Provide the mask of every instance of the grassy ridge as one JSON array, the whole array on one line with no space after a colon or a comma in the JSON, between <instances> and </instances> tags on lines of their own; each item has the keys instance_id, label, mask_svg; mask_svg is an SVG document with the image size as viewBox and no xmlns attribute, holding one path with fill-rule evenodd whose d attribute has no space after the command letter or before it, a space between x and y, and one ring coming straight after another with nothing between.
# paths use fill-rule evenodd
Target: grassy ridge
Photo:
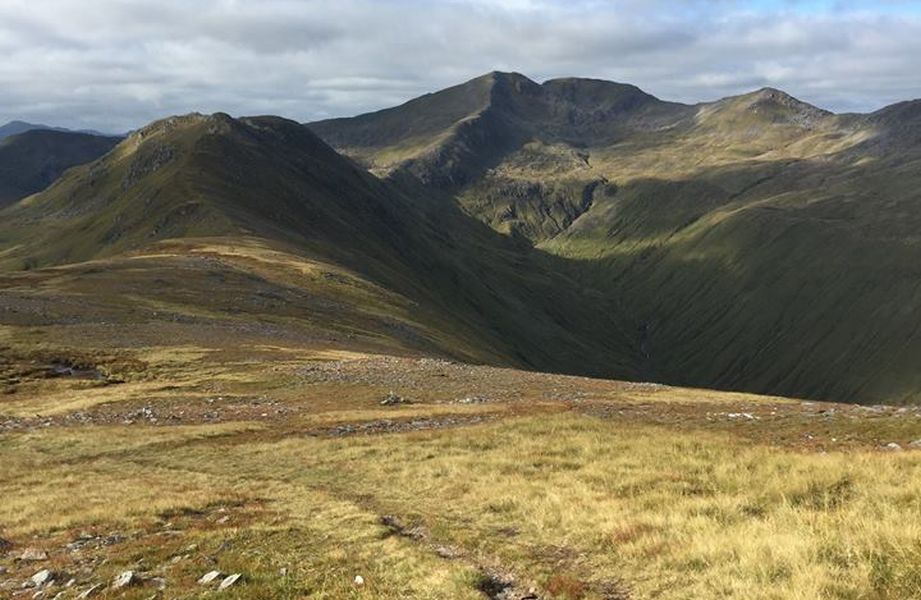
<instances>
[{"instance_id":1,"label":"grassy ridge","mask_svg":"<svg viewBox=\"0 0 921 600\"><path fill-rule=\"evenodd\" d=\"M401 346L465 359L572 372L631 372L632 350L619 326L617 311L571 313L564 309L590 294L601 308L610 304L602 296L574 283L549 257L536 254L465 215L444 194L424 189L408 176L382 182L342 157L300 125L273 117L234 120L224 115L193 115L161 121L132 135L103 160L72 171L45 192L7 209L0 227L0 264L12 271L103 260L112 262L75 267L75 272L99 270L123 274L95 288L105 304L112 297L131 300L119 288L140 289L161 277L161 264L136 260L138 252L165 253L156 244L171 240L191 240L176 253L158 260L183 264L183 252L203 258L210 255L209 247L219 246L218 256L239 268L241 262L264 261L276 275L290 263L317 261L340 268L363 283L388 292L395 303L375 306L380 316L375 333ZM186 311L197 303L204 314L219 313L234 321L241 320L251 301L243 290L258 295L267 287L279 299L268 307L248 314L271 320L302 319L308 324L318 321L317 308L298 299L316 295L312 280L286 277L284 291L260 278L245 279L221 293L225 280L217 280L218 298L210 296L214 280L202 277L211 267L205 262L186 271L180 283ZM329 297L337 329L370 308L343 286L341 298ZM583 338L576 333L604 322L605 337ZM139 295L175 293L171 289L154 286ZM352 326L366 327L361 317ZM410 311L412 325L403 326Z\"/></svg>"}]
</instances>

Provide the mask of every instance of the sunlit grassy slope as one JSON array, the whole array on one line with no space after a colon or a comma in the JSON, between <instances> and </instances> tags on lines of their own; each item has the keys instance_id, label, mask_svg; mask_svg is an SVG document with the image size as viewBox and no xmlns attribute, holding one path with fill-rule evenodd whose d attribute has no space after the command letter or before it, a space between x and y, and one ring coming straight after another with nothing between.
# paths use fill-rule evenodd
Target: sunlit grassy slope
<instances>
[{"instance_id":1,"label":"sunlit grassy slope","mask_svg":"<svg viewBox=\"0 0 921 600\"><path fill-rule=\"evenodd\" d=\"M409 172L453 196L467 212L514 239L528 238L539 250L564 259L559 265L581 283L617 300L639 354L638 370L642 378L686 384L871 403L917 401L921 381L914 363L921 350L917 326L921 304L916 288L918 252L921 103L908 101L869 115L834 115L772 89L694 106L663 102L629 86L591 80L555 80L539 85L519 75L496 73L461 86L474 90L487 83L491 92L474 125L466 118L428 138L434 145L407 157L390 154L402 143L384 123L399 117L410 129L417 118L429 124L442 105L442 91L383 113L310 125L335 146L372 166L386 165L388 173Z\"/></svg>"}]
</instances>

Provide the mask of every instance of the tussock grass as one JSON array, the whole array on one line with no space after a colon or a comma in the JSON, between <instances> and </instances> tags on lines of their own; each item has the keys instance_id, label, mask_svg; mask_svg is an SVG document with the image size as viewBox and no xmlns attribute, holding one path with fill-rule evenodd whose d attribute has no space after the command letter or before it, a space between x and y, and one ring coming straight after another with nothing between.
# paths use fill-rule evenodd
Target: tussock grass
<instances>
[{"instance_id":1,"label":"tussock grass","mask_svg":"<svg viewBox=\"0 0 921 600\"><path fill-rule=\"evenodd\" d=\"M73 526L81 522L144 520L172 507L199 507L233 498L263 501L274 515L235 533L260 549L258 566L252 557L236 556L243 569L300 561L296 590L314 590L318 597L474 597L477 567L499 568L558 597L601 598L607 589L629 590L633 598L862 599L917 599L921 561L921 456L914 453L796 453L741 442L731 434L620 424L572 414L508 419L497 424L399 435L323 439L271 436L269 430L243 432L230 426L117 432L109 436L82 437L76 432L47 432L3 438L5 499L1 522L13 533ZM381 514L394 514L427 530L426 543L387 536L377 521ZM430 553L429 540L464 550L464 561L444 561ZM358 596L350 581L359 567L369 584Z\"/></svg>"}]
</instances>

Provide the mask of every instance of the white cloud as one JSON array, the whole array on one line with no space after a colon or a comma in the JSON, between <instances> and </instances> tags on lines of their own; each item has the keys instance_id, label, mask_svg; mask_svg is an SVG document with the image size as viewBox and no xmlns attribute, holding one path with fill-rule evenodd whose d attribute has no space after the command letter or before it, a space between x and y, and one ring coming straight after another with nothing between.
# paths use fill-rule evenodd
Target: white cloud
<instances>
[{"instance_id":1,"label":"white cloud","mask_svg":"<svg viewBox=\"0 0 921 600\"><path fill-rule=\"evenodd\" d=\"M74 126L124 130L171 113L223 110L235 114L275 113L302 120L357 113L387 106L495 69L520 71L536 79L568 75L601 77L630 82L669 100L702 101L770 84L831 109L873 109L898 100L921 96L921 82L914 57L921 56L921 17L905 3L886 3L886 10L872 12L853 2L819 10L812 3L778 2L774 8L737 1L541 0L196 0L93 0L4 0L0 5L0 86L0 120L20 118Z\"/></svg>"}]
</instances>

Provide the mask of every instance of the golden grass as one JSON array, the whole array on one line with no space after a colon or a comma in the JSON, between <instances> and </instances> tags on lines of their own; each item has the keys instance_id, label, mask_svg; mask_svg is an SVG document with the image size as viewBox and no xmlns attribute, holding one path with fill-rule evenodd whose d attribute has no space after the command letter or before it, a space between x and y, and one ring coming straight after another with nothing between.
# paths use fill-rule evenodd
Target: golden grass
<instances>
[{"instance_id":1,"label":"golden grass","mask_svg":"<svg viewBox=\"0 0 921 600\"><path fill-rule=\"evenodd\" d=\"M3 457L3 469L0 473L3 501L0 505L0 523L6 534L59 529L99 522L123 524L134 517L147 516L178 506L194 506L236 493L215 476L190 472L177 477L175 473L158 467L140 468L125 463L122 457L145 448L158 448L165 445L194 442L210 436L220 436L253 429L253 425L236 423L211 426L184 426L168 428L97 427L82 429L46 430L0 437L0 451Z\"/></svg>"},{"instance_id":2,"label":"golden grass","mask_svg":"<svg viewBox=\"0 0 921 600\"><path fill-rule=\"evenodd\" d=\"M2 437L4 502L0 518L4 531L21 534L102 521L121 523L150 519L166 510L246 499L264 501L276 517L251 524L241 536L307 535L324 549L307 561L318 565L300 583L326 598L357 593L350 582L357 564L370 584L355 597L478 597L474 585L477 568L494 567L515 573L519 580L566 597L602 598L606 590L629 589L633 598L860 599L913 599L921 593L921 455L873 453L804 454L771 449L711 431L681 432L659 427L619 424L574 414L514 418L490 425L396 435L326 439L283 436L243 426L46 431ZM381 514L395 514L407 522L424 526L432 540L464 550L464 559L453 563L436 558L424 542L384 537L377 521ZM273 564L288 561L274 555L272 547L265 549Z\"/></svg>"},{"instance_id":3,"label":"golden grass","mask_svg":"<svg viewBox=\"0 0 921 600\"><path fill-rule=\"evenodd\" d=\"M915 419L876 416L855 409L831 420L819 419L791 400L705 390L619 383L388 357L343 349L276 345L263 341L247 348L188 345L138 347L125 355L147 370L125 384L102 387L67 378L26 381L0 404L3 415L61 414L79 409L121 416L143 401L159 411L184 410L187 419L223 406L225 418L260 420L266 403L250 408L249 399L268 397L291 411L258 424L54 426L0 435L0 537L57 549L81 529L133 532L130 549L114 548L101 572L105 578L137 563L167 578L176 597L195 597L197 576L213 567L247 573L248 582L228 598L479 598L478 581L486 571L514 574L523 590L533 585L547 598L611 599L629 591L631 599L681 600L690 598L908 600L921 594L921 454L863 451L887 439L917 438ZM332 425L479 416L496 419L484 424L399 434L316 437ZM228 505L243 507L241 519L219 529L210 518L172 525L181 531L168 547L159 532L173 516ZM378 520L388 513L428 532L423 541L390 535ZM799 440L807 431L828 448L831 437L848 440L852 451L817 454ZM416 404L380 407L380 396L393 387ZM175 566L171 554L192 543L209 550ZM741 410L759 413L763 419L741 422L707 417ZM488 390L489 402L460 405L452 401ZM455 549L460 557L449 561L435 554L437 544ZM610 420L585 414L609 406ZM364 587L352 584L355 574L366 578ZM202 400L222 394L225 398L213 405Z\"/></svg>"},{"instance_id":4,"label":"golden grass","mask_svg":"<svg viewBox=\"0 0 921 600\"><path fill-rule=\"evenodd\" d=\"M75 385L55 385L55 382L47 382L41 394L24 397L11 396L10 399L0 399L0 415L19 417L62 415L83 410L111 402L115 402L135 397L144 397L158 390L163 384L148 382L131 383L115 386L101 386L94 382L86 382L84 389L75 389Z\"/></svg>"},{"instance_id":5,"label":"golden grass","mask_svg":"<svg viewBox=\"0 0 921 600\"><path fill-rule=\"evenodd\" d=\"M915 598L921 589L916 574L921 562L921 477L921 456L870 454L801 455L744 445L725 435L679 433L650 427L620 427L583 417L568 416L525 420L455 431L337 441L295 440L240 446L225 456L248 478L277 477L289 482L331 488L340 496L368 498L380 513L394 512L422 522L449 541L546 583L563 564L572 574L597 590L623 579L640 598Z\"/></svg>"}]
</instances>

